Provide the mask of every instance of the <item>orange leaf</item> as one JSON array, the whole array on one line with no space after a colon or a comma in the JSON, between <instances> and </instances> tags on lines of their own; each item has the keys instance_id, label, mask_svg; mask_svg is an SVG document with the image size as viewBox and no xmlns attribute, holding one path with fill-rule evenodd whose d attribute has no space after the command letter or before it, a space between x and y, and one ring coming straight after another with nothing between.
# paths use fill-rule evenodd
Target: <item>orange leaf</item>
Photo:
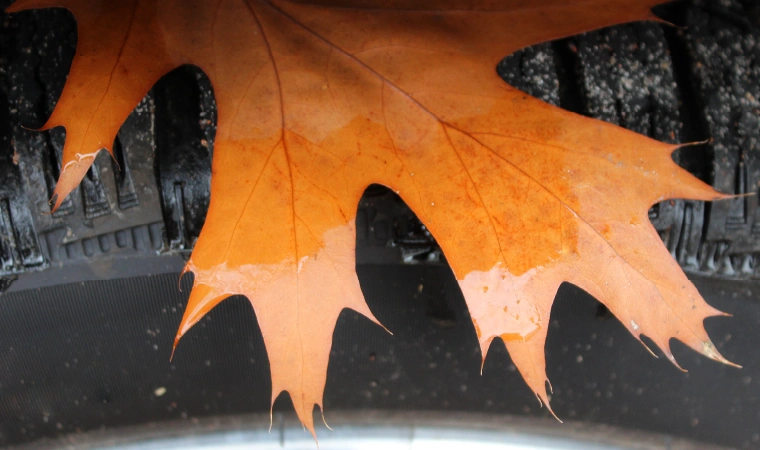
<instances>
[{"instance_id":1,"label":"orange leaf","mask_svg":"<svg viewBox=\"0 0 760 450\"><path fill-rule=\"evenodd\" d=\"M46 127L66 126L65 164L56 192L56 207L81 179L100 148L109 149L123 120L162 75L182 64L197 64L211 79L218 106L218 131L214 152L211 202L206 223L186 269L195 273L195 282L177 339L219 302L233 294L247 295L255 310L270 358L274 398L288 390L300 419L313 434L312 407L321 405L333 330L340 311L348 307L377 322L365 304L355 271L355 220L357 204L368 184L381 183L399 193L439 242L463 291L484 355L493 338L501 338L529 386L547 406L544 346L552 301L561 282L570 281L601 300L637 338L646 334L673 361L668 342L674 337L709 357L724 362L704 331L703 319L721 313L708 306L661 243L646 214L651 204L672 197L709 200L725 198L674 164L670 156L675 147L547 105L503 83L493 68L503 56L527 45L617 23L650 18L654 0L440 0L415 3L398 0L324 0L310 5L284 0L19 0L8 11L58 6L69 8L78 19L79 43L66 88Z\"/></svg>"}]
</instances>

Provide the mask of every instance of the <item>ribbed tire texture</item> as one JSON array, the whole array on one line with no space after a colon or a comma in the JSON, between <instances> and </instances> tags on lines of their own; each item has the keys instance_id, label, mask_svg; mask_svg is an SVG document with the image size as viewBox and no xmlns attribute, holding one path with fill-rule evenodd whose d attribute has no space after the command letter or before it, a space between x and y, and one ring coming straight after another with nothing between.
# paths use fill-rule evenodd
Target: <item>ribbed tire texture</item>
<instances>
[{"instance_id":1,"label":"ribbed tire texture","mask_svg":"<svg viewBox=\"0 0 760 450\"><path fill-rule=\"evenodd\" d=\"M103 154L80 186L53 215L48 201L55 187L64 135L61 129L42 134L21 128L40 126L51 112L62 88L74 50L76 35L72 17L61 9L20 14L12 21L4 14L0 31L0 209L0 276L7 281L16 275L74 263L150 256L159 253L184 254L191 249L204 221L209 199L210 165L215 129L215 107L212 89L206 77L196 69L180 68L165 77L137 108L122 129L115 145L116 163ZM678 151L677 162L725 193L757 194L760 178L760 90L758 7L752 0L719 2L675 3L659 9L660 14L685 28L649 23L623 25L529 48L507 57L496 67L500 76L520 89L565 109L608 121L666 142L710 142ZM717 278L760 279L760 212L757 195L714 204L674 200L655 205L649 215L672 254L687 271ZM438 247L411 212L391 192L377 187L370 189L360 207L359 234L367 237L358 244L379 249L372 259L387 263L440 262Z\"/></svg>"}]
</instances>

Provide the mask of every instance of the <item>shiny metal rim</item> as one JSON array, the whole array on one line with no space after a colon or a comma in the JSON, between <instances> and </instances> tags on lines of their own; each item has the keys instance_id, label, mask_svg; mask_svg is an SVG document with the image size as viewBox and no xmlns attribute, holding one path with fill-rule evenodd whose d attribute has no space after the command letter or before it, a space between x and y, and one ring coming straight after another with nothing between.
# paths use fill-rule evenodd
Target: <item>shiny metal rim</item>
<instances>
[{"instance_id":1,"label":"shiny metal rim","mask_svg":"<svg viewBox=\"0 0 760 450\"><path fill-rule=\"evenodd\" d=\"M271 432L269 415L249 415L151 424L130 428L116 429L66 437L59 441L20 447L20 449L125 450L266 450L284 449L293 450L402 450L583 450L618 449L717 450L719 447L665 435L628 430L622 428L578 423L559 423L554 420L480 414L427 412L409 413L359 411L328 414L332 431L322 426L318 428L319 445L293 416L275 415Z\"/></svg>"}]
</instances>

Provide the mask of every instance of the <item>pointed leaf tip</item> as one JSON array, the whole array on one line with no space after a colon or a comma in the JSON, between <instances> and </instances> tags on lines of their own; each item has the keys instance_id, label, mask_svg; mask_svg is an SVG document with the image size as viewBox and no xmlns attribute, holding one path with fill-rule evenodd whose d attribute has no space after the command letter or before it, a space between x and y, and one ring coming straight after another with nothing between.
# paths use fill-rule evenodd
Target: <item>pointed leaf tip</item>
<instances>
[{"instance_id":1,"label":"pointed leaf tip","mask_svg":"<svg viewBox=\"0 0 760 450\"><path fill-rule=\"evenodd\" d=\"M52 195L51 200L56 199L51 212L57 211L63 202L73 190L77 188L80 183L94 163L97 152L87 155L81 155L77 154L77 160L63 161L63 166Z\"/></svg>"}]
</instances>

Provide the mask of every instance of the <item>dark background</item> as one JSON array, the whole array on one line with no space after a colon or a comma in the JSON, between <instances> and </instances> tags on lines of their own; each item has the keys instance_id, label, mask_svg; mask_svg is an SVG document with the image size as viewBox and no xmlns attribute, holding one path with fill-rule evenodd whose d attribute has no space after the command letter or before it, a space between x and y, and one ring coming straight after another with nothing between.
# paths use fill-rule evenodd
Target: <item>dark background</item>
<instances>
[{"instance_id":1,"label":"dark background","mask_svg":"<svg viewBox=\"0 0 760 450\"><path fill-rule=\"evenodd\" d=\"M264 345L248 300L237 297L222 303L183 338L171 363L168 357L191 283L187 276L179 293L176 274L74 284L6 294L0 303L0 353L3 363L0 373L0 436L5 443L22 442L45 436L171 419L189 420L212 415L268 411L271 385ZM664 358L656 359L592 298L573 286L564 284L554 304L546 351L548 375L555 389L551 404L560 418L668 433L734 447L758 447L760 416L760 305L757 301L756 282L694 280L710 304L735 315L731 318L708 318L707 328L720 352L745 368L740 370L720 365L676 343L675 356L688 373L682 373ZM479 345L456 282L448 267L368 265L359 267L359 277L370 308L393 336L353 312L345 311L337 324L325 395L326 416L341 409L472 411L535 417L549 417L522 380L500 342L493 343L481 377ZM291 410L290 400L283 394L274 406L275 413ZM162 386L167 393L156 396Z\"/></svg>"}]
</instances>

